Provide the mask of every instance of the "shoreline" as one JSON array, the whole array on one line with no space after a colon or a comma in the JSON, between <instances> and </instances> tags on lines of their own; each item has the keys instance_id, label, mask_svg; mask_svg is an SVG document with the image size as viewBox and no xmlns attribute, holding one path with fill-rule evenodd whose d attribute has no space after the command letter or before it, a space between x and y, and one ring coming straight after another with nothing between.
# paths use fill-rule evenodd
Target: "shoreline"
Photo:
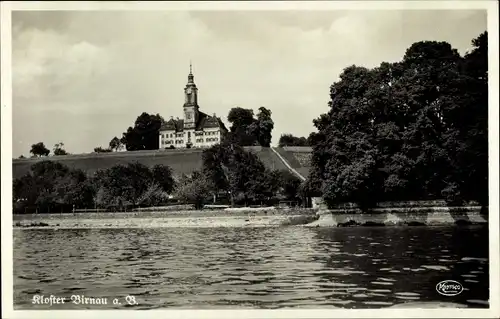
<instances>
[{"instance_id":1,"label":"shoreline","mask_svg":"<svg viewBox=\"0 0 500 319\"><path fill-rule=\"evenodd\" d=\"M207 228L226 227L284 227L289 226L312 227L402 227L425 226L462 226L482 224L488 224L487 215L482 214L480 207L462 207L456 210L437 207L433 209L388 208L363 214L346 211L341 213L328 210L308 209L267 209L213 210L195 210L172 212L133 212L111 213L79 213L59 214L13 215L13 228L26 229L126 228L160 228L193 227Z\"/></svg>"}]
</instances>

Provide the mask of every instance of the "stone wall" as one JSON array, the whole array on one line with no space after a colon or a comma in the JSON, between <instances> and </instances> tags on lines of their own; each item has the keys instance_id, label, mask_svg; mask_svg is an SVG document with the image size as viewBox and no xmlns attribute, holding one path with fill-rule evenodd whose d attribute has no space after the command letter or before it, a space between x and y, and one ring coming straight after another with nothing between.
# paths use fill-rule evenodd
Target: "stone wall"
<instances>
[{"instance_id":1,"label":"stone wall","mask_svg":"<svg viewBox=\"0 0 500 319\"><path fill-rule=\"evenodd\" d=\"M309 226L381 226L395 226L399 225L420 226L452 225L457 224L483 224L488 222L488 217L486 212L479 206L469 206L465 207L433 207L377 208L368 213L361 214L358 209L340 210L325 210L317 213L320 216L318 220L307 225Z\"/></svg>"}]
</instances>

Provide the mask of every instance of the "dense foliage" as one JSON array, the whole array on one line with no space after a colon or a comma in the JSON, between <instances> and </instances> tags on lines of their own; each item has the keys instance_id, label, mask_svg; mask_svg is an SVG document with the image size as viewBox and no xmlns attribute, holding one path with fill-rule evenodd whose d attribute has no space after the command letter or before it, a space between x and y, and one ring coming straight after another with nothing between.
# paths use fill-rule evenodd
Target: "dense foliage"
<instances>
[{"instance_id":1,"label":"dense foliage","mask_svg":"<svg viewBox=\"0 0 500 319\"><path fill-rule=\"evenodd\" d=\"M176 183L171 169L163 165L157 165L150 168L140 163L117 164L108 169L98 170L91 176L87 176L83 171L71 169L57 161L48 160L32 164L30 172L19 178L14 180L13 189L14 212L19 213L49 213L70 212L74 209L89 209L98 208L112 211L117 210L121 211L136 207L146 207L157 206L167 203L170 195L183 203L193 204L197 209L202 208L205 204L215 202L242 205L272 205L283 199L298 204L302 201L299 191L300 180L288 171L268 170L254 153L245 151L242 147L230 144L222 144L206 149L203 154L203 170L181 178Z\"/></svg>"},{"instance_id":2,"label":"dense foliage","mask_svg":"<svg viewBox=\"0 0 500 319\"><path fill-rule=\"evenodd\" d=\"M42 142L38 142L40 143L33 144L31 147L30 153L35 157L38 157L47 156L50 154L50 150L46 148L44 143Z\"/></svg>"},{"instance_id":3,"label":"dense foliage","mask_svg":"<svg viewBox=\"0 0 500 319\"><path fill-rule=\"evenodd\" d=\"M159 114L154 115L143 112L136 120L133 127L129 127L123 135L122 139L116 142L114 138L110 143L110 149L118 149L122 143L125 146L127 151L150 150L159 149L159 131L164 120Z\"/></svg>"},{"instance_id":4,"label":"dense foliage","mask_svg":"<svg viewBox=\"0 0 500 319\"><path fill-rule=\"evenodd\" d=\"M115 136L116 137L113 137L109 143L109 149L112 151L117 151L121 149L123 145L122 140Z\"/></svg>"},{"instance_id":5,"label":"dense foliage","mask_svg":"<svg viewBox=\"0 0 500 319\"><path fill-rule=\"evenodd\" d=\"M44 157L49 156L50 152L50 150L46 148L44 143L43 142L39 142L37 143L32 145L31 148L30 152L32 155L32 157ZM53 153L54 156L69 155L69 154L64 148L64 142L54 144ZM20 156L19 158L24 158L24 156Z\"/></svg>"},{"instance_id":6,"label":"dense foliage","mask_svg":"<svg viewBox=\"0 0 500 319\"><path fill-rule=\"evenodd\" d=\"M269 147L272 139L272 131L274 127L274 123L271 117L272 112L264 107L260 107L256 118L254 118L254 113L252 109L246 109L238 107L231 109L228 115L228 120L231 124L230 131L226 139L230 140L232 144L243 146L248 146L259 145L265 147Z\"/></svg>"},{"instance_id":7,"label":"dense foliage","mask_svg":"<svg viewBox=\"0 0 500 319\"><path fill-rule=\"evenodd\" d=\"M66 155L70 155L69 154L64 148L63 149L64 145L61 141L60 143L55 144L53 151L54 156Z\"/></svg>"},{"instance_id":8,"label":"dense foliage","mask_svg":"<svg viewBox=\"0 0 500 319\"><path fill-rule=\"evenodd\" d=\"M291 134L282 134L280 137L278 144L279 147L294 146L311 146L311 143L310 138L302 137L297 137Z\"/></svg>"},{"instance_id":9,"label":"dense foliage","mask_svg":"<svg viewBox=\"0 0 500 319\"><path fill-rule=\"evenodd\" d=\"M214 196L218 196L221 192L229 194L233 203L238 204L243 204L268 203L276 200L280 197L292 201L301 201L297 190L300 184L300 180L295 176L290 173L276 170L269 170L259 159L257 155L249 151L245 151L241 146L232 143L227 140L225 142L211 147L203 152L203 174L210 184L210 191Z\"/></svg>"},{"instance_id":10,"label":"dense foliage","mask_svg":"<svg viewBox=\"0 0 500 319\"><path fill-rule=\"evenodd\" d=\"M204 205L204 204L210 200L211 183L206 177L205 175L195 171L191 176L182 176L178 183L175 191L174 196L183 202L188 203L192 203L196 209L201 209Z\"/></svg>"},{"instance_id":11,"label":"dense foliage","mask_svg":"<svg viewBox=\"0 0 500 319\"><path fill-rule=\"evenodd\" d=\"M14 210L19 213L27 211L32 213L36 210L40 213L70 211L74 208L112 208L123 209L124 207L153 206L166 202L169 194L173 191L175 184L170 167L159 165L150 168L138 163L130 163L126 165L119 164L107 169L98 171L89 178L83 171L71 169L56 161L42 161L32 165L30 172L18 179L14 179L13 192Z\"/></svg>"},{"instance_id":12,"label":"dense foliage","mask_svg":"<svg viewBox=\"0 0 500 319\"><path fill-rule=\"evenodd\" d=\"M113 151L109 148L96 147L95 149L94 147L94 152L97 153L108 153Z\"/></svg>"},{"instance_id":13,"label":"dense foliage","mask_svg":"<svg viewBox=\"0 0 500 319\"><path fill-rule=\"evenodd\" d=\"M91 206L93 199L93 190L84 173L79 170L72 170L59 162L47 160L33 164L30 171L22 177L14 180L13 187L13 192L14 210L18 212L23 212L27 209L31 209L35 208L41 213L66 209L75 205L76 208Z\"/></svg>"},{"instance_id":14,"label":"dense foliage","mask_svg":"<svg viewBox=\"0 0 500 319\"><path fill-rule=\"evenodd\" d=\"M477 200L486 205L488 196L488 160L487 135L488 101L487 32L473 40L474 49L463 57L446 42L425 41L416 43L409 47L401 62L383 63L378 67L371 69L355 66L344 69L339 80L330 87L329 111L313 122L318 131L310 137L314 145L311 176L303 187L310 194L322 194L329 206L342 202L355 202L367 207L378 201L393 200L445 199L451 204L459 204L467 200Z\"/></svg>"}]
</instances>

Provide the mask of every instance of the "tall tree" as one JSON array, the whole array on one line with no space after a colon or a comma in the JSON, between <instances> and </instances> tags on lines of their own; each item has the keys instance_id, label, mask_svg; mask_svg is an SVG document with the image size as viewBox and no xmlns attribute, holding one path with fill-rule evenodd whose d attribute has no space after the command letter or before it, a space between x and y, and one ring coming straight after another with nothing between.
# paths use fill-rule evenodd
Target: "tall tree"
<instances>
[{"instance_id":1,"label":"tall tree","mask_svg":"<svg viewBox=\"0 0 500 319\"><path fill-rule=\"evenodd\" d=\"M50 154L50 150L46 148L43 142L38 142L40 143L33 144L31 147L30 153L34 155L32 156L38 157L47 156Z\"/></svg>"},{"instance_id":2,"label":"tall tree","mask_svg":"<svg viewBox=\"0 0 500 319\"><path fill-rule=\"evenodd\" d=\"M67 155L68 155L68 152L63 148L64 146L63 142L62 142L55 144L53 152L54 156Z\"/></svg>"},{"instance_id":3,"label":"tall tree","mask_svg":"<svg viewBox=\"0 0 500 319\"><path fill-rule=\"evenodd\" d=\"M461 98L449 108L449 123L453 128L445 145L454 163L454 173L450 189L459 189L463 199L475 199L484 205L488 205L488 35L486 31L472 41L473 49L464 56L462 67L461 87L456 96Z\"/></svg>"},{"instance_id":4,"label":"tall tree","mask_svg":"<svg viewBox=\"0 0 500 319\"><path fill-rule=\"evenodd\" d=\"M203 157L203 172L205 176L210 182L212 193L217 193L221 190L227 190L235 201L248 204L252 202L266 200L274 196L278 188L277 180L275 174L269 171L261 161L256 154L245 150L240 146L226 141L221 145L216 145L205 151Z\"/></svg>"},{"instance_id":5,"label":"tall tree","mask_svg":"<svg viewBox=\"0 0 500 319\"><path fill-rule=\"evenodd\" d=\"M159 149L159 131L164 120L159 114L155 115L151 115L145 112L137 118L133 127L129 127L122 137L121 141L126 147L127 151L146 150L150 150Z\"/></svg>"},{"instance_id":6,"label":"tall tree","mask_svg":"<svg viewBox=\"0 0 500 319\"><path fill-rule=\"evenodd\" d=\"M116 152L117 151L122 147L122 141L118 137L114 137L109 143L109 149Z\"/></svg>"},{"instance_id":7,"label":"tall tree","mask_svg":"<svg viewBox=\"0 0 500 319\"><path fill-rule=\"evenodd\" d=\"M231 109L228 115L228 120L231 124L230 131L226 139L237 145L246 146L260 145L264 147L269 147L272 137L272 131L274 127L274 123L271 118L271 111L264 107L260 107L256 118L254 118L254 113L252 109L246 109L239 107Z\"/></svg>"},{"instance_id":8,"label":"tall tree","mask_svg":"<svg viewBox=\"0 0 500 319\"><path fill-rule=\"evenodd\" d=\"M352 201L368 207L378 200L432 199L445 198L449 203L458 204L465 199L479 199L482 195L469 189L472 182L487 186L487 172L482 168L487 167L487 98L486 36L481 36L473 42L478 46L463 59L447 42L424 41L412 44L401 61L394 63L383 63L375 69L352 66L345 69L340 76L340 80L331 86L330 93L329 112L320 116L314 123L318 131L309 137L313 145L312 170L308 181L302 189L312 192L320 191L330 206L339 202ZM484 66L481 73L480 67L466 67L471 64Z\"/></svg>"},{"instance_id":9,"label":"tall tree","mask_svg":"<svg viewBox=\"0 0 500 319\"><path fill-rule=\"evenodd\" d=\"M257 139L259 144L264 147L269 147L272 139L272 131L274 127L274 123L271 117L272 111L264 107L260 107L257 116L257 121L256 121L258 129L257 132Z\"/></svg>"},{"instance_id":10,"label":"tall tree","mask_svg":"<svg viewBox=\"0 0 500 319\"><path fill-rule=\"evenodd\" d=\"M211 188L213 195L217 197L218 193L222 191L229 191L229 183L223 166L224 164L224 147L229 145L227 144L222 145L215 145L209 148L204 150L202 154L203 166L203 173L211 184Z\"/></svg>"},{"instance_id":11,"label":"tall tree","mask_svg":"<svg viewBox=\"0 0 500 319\"><path fill-rule=\"evenodd\" d=\"M231 109L228 115L228 121L232 124L230 128L230 132L228 138L234 143L238 145L245 146L250 146L256 144L256 138L255 133L251 131L253 127L255 121L254 117L254 113L252 109L245 109L240 107L236 107Z\"/></svg>"},{"instance_id":12,"label":"tall tree","mask_svg":"<svg viewBox=\"0 0 500 319\"><path fill-rule=\"evenodd\" d=\"M309 142L307 138L303 137L297 137L291 134L282 134L280 137L278 144L279 147L294 146L309 146Z\"/></svg>"}]
</instances>

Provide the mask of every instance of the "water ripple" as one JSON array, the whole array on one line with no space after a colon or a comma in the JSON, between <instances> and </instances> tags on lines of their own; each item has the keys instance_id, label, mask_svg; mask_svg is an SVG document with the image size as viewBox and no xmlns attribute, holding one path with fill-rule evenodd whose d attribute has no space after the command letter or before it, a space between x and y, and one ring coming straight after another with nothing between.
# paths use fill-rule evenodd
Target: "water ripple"
<instances>
[{"instance_id":1,"label":"water ripple","mask_svg":"<svg viewBox=\"0 0 500 319\"><path fill-rule=\"evenodd\" d=\"M56 231L41 229L15 229L14 234L14 300L16 309L47 309L30 303L34 294L70 297L73 293L93 297L122 298L132 294L140 304L130 309L178 308L183 309L264 308L380 308L408 302L448 301L435 292L436 283L449 278L466 284L466 289L453 301L473 307L487 307L489 274L487 230L473 227L461 229L432 227L398 228L325 228L311 229L300 227L274 228L193 228L60 229ZM68 303L57 309L78 309L75 305ZM111 303L106 308L124 309ZM85 309L96 309L86 304Z\"/></svg>"}]
</instances>

